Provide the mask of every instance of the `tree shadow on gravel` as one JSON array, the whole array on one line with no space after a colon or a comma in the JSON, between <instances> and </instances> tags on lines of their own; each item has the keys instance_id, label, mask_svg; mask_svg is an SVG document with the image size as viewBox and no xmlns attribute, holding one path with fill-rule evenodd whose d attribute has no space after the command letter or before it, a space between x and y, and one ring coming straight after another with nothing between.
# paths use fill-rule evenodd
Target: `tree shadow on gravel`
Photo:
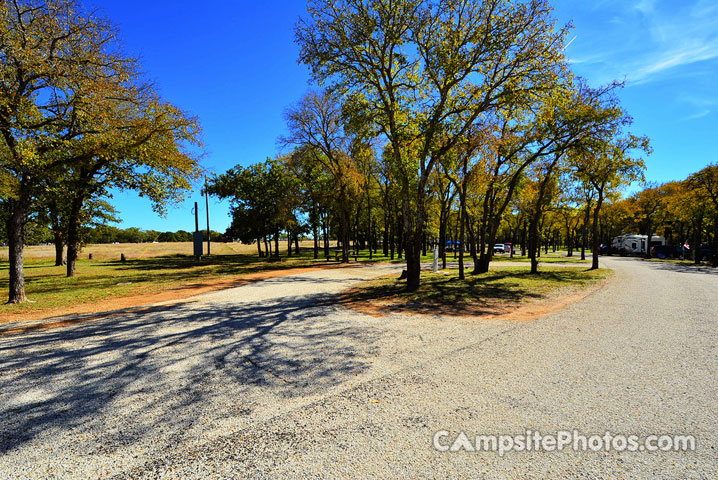
<instances>
[{"instance_id":1,"label":"tree shadow on gravel","mask_svg":"<svg viewBox=\"0 0 718 480\"><path fill-rule=\"evenodd\" d=\"M376 355L379 330L358 328L346 320L326 321L326 316L340 307L332 295L310 295L252 304L248 303L181 304L153 308L142 312L115 314L62 329L44 330L21 335L0 337L0 454L19 448L44 432L64 438L64 433L81 431L95 434L95 441L85 440L99 453L131 444L145 436L161 432L162 441L170 444L190 429L199 418L248 416L264 399L287 399L319 393L369 369L371 357Z\"/></svg>"},{"instance_id":2,"label":"tree shadow on gravel","mask_svg":"<svg viewBox=\"0 0 718 480\"><path fill-rule=\"evenodd\" d=\"M718 268L713 267L706 265L699 265L684 263L653 261L655 262L645 262L655 269L665 271L670 271L680 273L707 274L705 275L718 275Z\"/></svg>"}]
</instances>

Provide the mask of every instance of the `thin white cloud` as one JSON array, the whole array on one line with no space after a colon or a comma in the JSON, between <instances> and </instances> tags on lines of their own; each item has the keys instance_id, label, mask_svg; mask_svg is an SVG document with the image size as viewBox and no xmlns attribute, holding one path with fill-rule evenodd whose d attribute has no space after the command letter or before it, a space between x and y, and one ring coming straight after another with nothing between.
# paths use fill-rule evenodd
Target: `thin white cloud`
<instances>
[{"instance_id":1,"label":"thin white cloud","mask_svg":"<svg viewBox=\"0 0 718 480\"><path fill-rule=\"evenodd\" d=\"M689 105L695 112L682 118L681 121L689 121L699 119L707 116L714 112L718 106L718 98L707 96L697 96L693 94L689 94L683 93L678 96L677 101L680 103Z\"/></svg>"},{"instance_id":2,"label":"thin white cloud","mask_svg":"<svg viewBox=\"0 0 718 480\"><path fill-rule=\"evenodd\" d=\"M715 2L715 0L698 0L695 4L692 9L692 15L695 17L708 17L718 15L718 3Z\"/></svg>"},{"instance_id":3,"label":"thin white cloud","mask_svg":"<svg viewBox=\"0 0 718 480\"><path fill-rule=\"evenodd\" d=\"M630 71L626 71L630 83L641 84L655 79L656 75L675 68L713 59L718 58L718 40L710 44L701 46L687 44L653 56L653 58L646 59L642 64L638 64Z\"/></svg>"},{"instance_id":4,"label":"thin white cloud","mask_svg":"<svg viewBox=\"0 0 718 480\"><path fill-rule=\"evenodd\" d=\"M602 63L606 61L608 57L605 53L595 53L593 54L586 54L573 56L569 56L569 62L573 64L598 64Z\"/></svg>"},{"instance_id":5,"label":"thin white cloud","mask_svg":"<svg viewBox=\"0 0 718 480\"><path fill-rule=\"evenodd\" d=\"M655 0L641 0L636 4L634 8L639 11L645 13L650 13L654 11L656 2Z\"/></svg>"},{"instance_id":6,"label":"thin white cloud","mask_svg":"<svg viewBox=\"0 0 718 480\"><path fill-rule=\"evenodd\" d=\"M712 113L712 111L710 110L703 110L699 112L688 116L681 119L683 121L690 121L700 119L705 117Z\"/></svg>"},{"instance_id":7,"label":"thin white cloud","mask_svg":"<svg viewBox=\"0 0 718 480\"><path fill-rule=\"evenodd\" d=\"M626 78L628 85L638 85L670 77L691 75L688 66L718 59L718 2L714 0L695 0L691 2L676 3L665 1L660 3L656 0L644 0L629 4L623 0L603 3L602 10L613 14L608 21L611 27L601 33L601 37L594 36L588 49L571 49L569 55L573 64L583 64L590 70L592 79L604 83L613 79Z\"/></svg>"},{"instance_id":8,"label":"thin white cloud","mask_svg":"<svg viewBox=\"0 0 718 480\"><path fill-rule=\"evenodd\" d=\"M628 79L640 84L650 81L666 71L693 64L718 58L718 20L716 16L706 14L712 7L700 1L675 11L655 10L654 0L642 0L637 8L641 12L643 21L647 23L651 42L646 42L649 51L633 65L633 71L627 71Z\"/></svg>"}]
</instances>

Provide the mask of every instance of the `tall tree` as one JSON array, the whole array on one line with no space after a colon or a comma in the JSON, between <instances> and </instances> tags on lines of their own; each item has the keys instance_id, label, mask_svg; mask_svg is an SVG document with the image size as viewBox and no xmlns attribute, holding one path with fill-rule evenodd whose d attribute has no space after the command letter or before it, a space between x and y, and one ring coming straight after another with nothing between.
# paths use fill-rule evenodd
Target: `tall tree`
<instances>
[{"instance_id":1,"label":"tall tree","mask_svg":"<svg viewBox=\"0 0 718 480\"><path fill-rule=\"evenodd\" d=\"M236 166L225 173L209 180L206 191L218 197L229 199L231 203L232 224L228 230L229 235L246 243L251 243L256 240L258 244L258 254L262 256L260 242L268 237L274 237L274 256L279 256L279 235L282 230L290 233L296 221L294 213L298 205L298 180L286 167L284 163L276 159L268 159L264 162L254 164L248 167Z\"/></svg>"},{"instance_id":2,"label":"tall tree","mask_svg":"<svg viewBox=\"0 0 718 480\"><path fill-rule=\"evenodd\" d=\"M631 122L629 117L621 117L621 121L616 124L614 129L608 135L596 138L582 148L574 157L574 171L578 178L586 184L586 191L595 194L595 203L591 225L592 235L592 269L599 269L599 251L600 247L599 224L601 210L604 201L609 193L634 181L642 179L645 166L644 161L639 157L634 157L633 154L640 151L647 153L651 151L648 138L631 135L619 136L623 127ZM589 197L586 204L590 205L593 198Z\"/></svg>"},{"instance_id":3,"label":"tall tree","mask_svg":"<svg viewBox=\"0 0 718 480\"><path fill-rule=\"evenodd\" d=\"M300 60L310 67L314 78L321 82L331 82L344 91L360 94L365 100L365 107L390 146L390 159L400 187L407 268L407 288L415 289L419 287L421 245L424 237L425 203L429 179L438 159L451 150L484 113L502 104L529 101L533 93L552 86L565 68L563 47L566 29L555 29L550 7L546 1L507 2L500 0L469 1L389 0L313 0L308 4L309 15L300 21L295 32L300 48Z\"/></svg>"},{"instance_id":4,"label":"tall tree","mask_svg":"<svg viewBox=\"0 0 718 480\"><path fill-rule=\"evenodd\" d=\"M637 208L637 220L643 223L647 237L646 252L644 252L645 258L649 259L652 257L651 246L652 238L658 226L666 212L665 208L667 199L667 192L663 185L647 184L645 188L634 196L634 203Z\"/></svg>"},{"instance_id":5,"label":"tall tree","mask_svg":"<svg viewBox=\"0 0 718 480\"><path fill-rule=\"evenodd\" d=\"M70 141L74 151L64 167L64 177L62 181L69 205L67 228L67 276L74 276L80 241L79 230L81 226L80 215L86 202L107 196L108 189L133 190L152 201L154 210L161 214L165 213L168 205L176 205L183 199L185 194L200 177L201 171L198 165L196 147L200 146L198 121L162 99L147 85L132 85L121 95L117 91L112 98L95 99L92 104L103 106L104 114L91 119L86 128L95 128L91 143Z\"/></svg>"},{"instance_id":6,"label":"tall tree","mask_svg":"<svg viewBox=\"0 0 718 480\"><path fill-rule=\"evenodd\" d=\"M198 129L195 119L188 119L175 108L159 100L150 87L141 80L136 60L123 53L116 39L116 31L109 21L93 13L87 13L76 0L19 0L0 4L0 67L1 71L0 94L0 171L15 177L12 190L4 200L7 206L5 220L9 234L10 254L10 276L9 303L25 302L23 262L24 227L44 185L70 178L78 180L83 192L68 190L74 195L67 232L68 254L68 275L74 274L74 261L80 241L78 220L84 203L94 195L87 188L99 176L106 176L97 165L112 164L113 180L120 185L135 187L155 201L155 205L160 211L166 201L178 198L198 173L196 155L184 149L184 142L195 143ZM162 128L166 116L184 119L185 126L170 133Z\"/></svg>"},{"instance_id":7,"label":"tall tree","mask_svg":"<svg viewBox=\"0 0 718 480\"><path fill-rule=\"evenodd\" d=\"M9 303L18 303L26 300L23 265L24 228L32 211L33 202L44 179L50 176L59 176L67 155L66 142L92 132L74 130L71 128L79 118L77 113L83 106L75 94L76 89L100 91L107 88L107 79L113 77L113 72L131 67L120 54L110 48L115 32L108 22L93 15L85 14L77 3L71 0L19 0L0 4L0 78L0 136L3 140L0 144L0 169L14 177L12 190L5 200L7 214L5 218L9 239L10 278L9 287Z\"/></svg>"},{"instance_id":8,"label":"tall tree","mask_svg":"<svg viewBox=\"0 0 718 480\"><path fill-rule=\"evenodd\" d=\"M324 170L321 164L316 161L316 155L311 151L311 147L296 148L290 155L284 158L286 167L298 181L297 186L302 197L302 204L307 215L314 239L314 259L318 258L319 254L322 220L322 211L332 202L333 196L332 179Z\"/></svg>"},{"instance_id":9,"label":"tall tree","mask_svg":"<svg viewBox=\"0 0 718 480\"><path fill-rule=\"evenodd\" d=\"M313 156L315 162L323 166L326 173L330 175L333 181L337 208L340 214L340 239L342 246L342 263L349 262L349 222L353 204L352 200L357 194L357 186L360 175L357 171L356 161L350 154L350 140L344 131L345 120L340 100L336 94L328 90L311 91L295 106L287 110L285 116L289 131L289 135L281 139L282 143L304 148L307 154Z\"/></svg>"},{"instance_id":10,"label":"tall tree","mask_svg":"<svg viewBox=\"0 0 718 480\"><path fill-rule=\"evenodd\" d=\"M712 208L713 237L712 248L711 263L713 267L718 267L718 164L711 164L700 171L690 176L688 181L690 185L697 189L700 196L707 200L707 202ZM700 250L700 243L694 247Z\"/></svg>"}]
</instances>

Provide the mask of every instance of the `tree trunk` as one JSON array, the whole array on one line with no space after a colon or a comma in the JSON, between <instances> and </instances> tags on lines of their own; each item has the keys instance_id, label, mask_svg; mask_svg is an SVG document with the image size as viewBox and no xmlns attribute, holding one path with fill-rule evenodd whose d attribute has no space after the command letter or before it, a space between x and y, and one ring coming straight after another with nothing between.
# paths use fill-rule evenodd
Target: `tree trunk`
<instances>
[{"instance_id":1,"label":"tree trunk","mask_svg":"<svg viewBox=\"0 0 718 480\"><path fill-rule=\"evenodd\" d=\"M390 232L388 236L389 240L390 258L392 260L394 260L395 256L395 229L394 222L390 220L389 229L390 227Z\"/></svg>"},{"instance_id":2,"label":"tree trunk","mask_svg":"<svg viewBox=\"0 0 718 480\"><path fill-rule=\"evenodd\" d=\"M402 230L406 260L407 272L407 290L414 291L418 289L420 285L421 240L422 240L424 221L424 186L421 180L418 187L415 191L417 195L416 202L416 211L412 213L408 185L403 185L403 203L402 207L403 226Z\"/></svg>"},{"instance_id":3,"label":"tree trunk","mask_svg":"<svg viewBox=\"0 0 718 480\"><path fill-rule=\"evenodd\" d=\"M385 257L389 256L389 230L390 228L389 223L389 218L388 211L384 211L384 228L382 240L382 248L383 256Z\"/></svg>"},{"instance_id":4,"label":"tree trunk","mask_svg":"<svg viewBox=\"0 0 718 480\"><path fill-rule=\"evenodd\" d=\"M421 251L420 246L420 236L418 242L416 238L417 232L408 239L404 248L407 268L407 290L414 291L418 289L420 285L420 255ZM419 230L422 228L418 225L415 229Z\"/></svg>"},{"instance_id":5,"label":"tree trunk","mask_svg":"<svg viewBox=\"0 0 718 480\"><path fill-rule=\"evenodd\" d=\"M453 255L454 259L457 259L458 255L458 245L459 229L460 229L458 221L455 223L455 227L453 235L453 242L454 240L453 249Z\"/></svg>"},{"instance_id":6,"label":"tree trunk","mask_svg":"<svg viewBox=\"0 0 718 480\"><path fill-rule=\"evenodd\" d=\"M324 215L323 226L324 248L324 253L327 260L330 258L329 235L328 237L328 223L327 214L325 211Z\"/></svg>"},{"instance_id":7,"label":"tree trunk","mask_svg":"<svg viewBox=\"0 0 718 480\"><path fill-rule=\"evenodd\" d=\"M25 290L23 249L24 245L24 230L27 219L26 207L23 203L22 198L17 200L11 200L11 214L6 224L9 250L9 290L8 303L13 304L21 303L27 301Z\"/></svg>"},{"instance_id":8,"label":"tree trunk","mask_svg":"<svg viewBox=\"0 0 718 480\"><path fill-rule=\"evenodd\" d=\"M701 217L697 220L696 225L694 237L691 247L692 249L694 264L698 265L700 262L700 246L702 242L703 216L701 212Z\"/></svg>"},{"instance_id":9,"label":"tree trunk","mask_svg":"<svg viewBox=\"0 0 718 480\"><path fill-rule=\"evenodd\" d=\"M540 213L537 209L534 213L529 224L529 238L528 253L531 260L531 273L538 273L538 262L536 254L541 248L539 244L539 219Z\"/></svg>"},{"instance_id":10,"label":"tree trunk","mask_svg":"<svg viewBox=\"0 0 718 480\"><path fill-rule=\"evenodd\" d=\"M360 246L359 231L359 224L360 206L357 206L355 218L354 222L353 237L353 253L355 256L358 255Z\"/></svg>"},{"instance_id":11,"label":"tree trunk","mask_svg":"<svg viewBox=\"0 0 718 480\"><path fill-rule=\"evenodd\" d=\"M478 250L479 258L479 262L475 267L474 274L485 273L484 269L484 265L488 265L489 261L485 258L489 249L493 249L493 245L486 246L487 242L486 241L488 225L488 198L484 198L484 206L478 234L479 240Z\"/></svg>"},{"instance_id":12,"label":"tree trunk","mask_svg":"<svg viewBox=\"0 0 718 480\"><path fill-rule=\"evenodd\" d=\"M258 254L259 258L262 258L263 256L263 254L261 246L261 239L259 238L257 238L257 242Z\"/></svg>"},{"instance_id":13,"label":"tree trunk","mask_svg":"<svg viewBox=\"0 0 718 480\"><path fill-rule=\"evenodd\" d=\"M538 214L534 212L534 215L530 222L529 231L528 250L528 254L530 258L531 264L531 268L530 272L535 275L538 271L537 249L539 251L538 238Z\"/></svg>"},{"instance_id":14,"label":"tree trunk","mask_svg":"<svg viewBox=\"0 0 718 480\"><path fill-rule=\"evenodd\" d=\"M61 231L53 229L53 235L55 250L55 266L61 266L65 265L64 249L65 243L64 237Z\"/></svg>"},{"instance_id":15,"label":"tree trunk","mask_svg":"<svg viewBox=\"0 0 718 480\"><path fill-rule=\"evenodd\" d=\"M647 234L646 247L646 251L644 254L644 258L648 259L652 259L651 250L651 241L653 234L652 230L653 226L651 221L649 220L647 224Z\"/></svg>"},{"instance_id":16,"label":"tree trunk","mask_svg":"<svg viewBox=\"0 0 718 480\"><path fill-rule=\"evenodd\" d=\"M55 248L55 266L61 266L65 265L64 251L65 237L61 224L60 215L56 200L50 200L48 203L48 207L51 223L51 229L53 233L53 241Z\"/></svg>"},{"instance_id":17,"label":"tree trunk","mask_svg":"<svg viewBox=\"0 0 718 480\"><path fill-rule=\"evenodd\" d=\"M287 231L287 240L288 244L287 247L288 257L291 257L292 255L293 246L292 245L292 237L291 232Z\"/></svg>"},{"instance_id":18,"label":"tree trunk","mask_svg":"<svg viewBox=\"0 0 718 480\"><path fill-rule=\"evenodd\" d=\"M488 231L488 236L486 239L486 250L481 252L480 265L480 269L479 273L486 273L489 271L490 263L493 257L494 252L493 248L496 241L496 233L490 224L489 226Z\"/></svg>"},{"instance_id":19,"label":"tree trunk","mask_svg":"<svg viewBox=\"0 0 718 480\"><path fill-rule=\"evenodd\" d=\"M529 247L529 253L531 260L531 273L536 275L538 266L537 256L540 255L540 242L539 235L543 228L543 224L540 225L544 204L544 199L547 193L547 187L553 173L553 169L558 162L560 157L557 155L548 170L544 179L540 182L534 209L531 220ZM548 245L546 245L546 254L548 250Z\"/></svg>"},{"instance_id":20,"label":"tree trunk","mask_svg":"<svg viewBox=\"0 0 718 480\"><path fill-rule=\"evenodd\" d=\"M313 257L314 259L318 259L319 255L319 246L318 227L316 223L314 223L313 226L313 231L312 231L314 243L313 248Z\"/></svg>"},{"instance_id":21,"label":"tree trunk","mask_svg":"<svg viewBox=\"0 0 718 480\"><path fill-rule=\"evenodd\" d=\"M349 214L347 210L346 206L342 206L341 211L341 232L342 254L342 258L341 263L349 263Z\"/></svg>"},{"instance_id":22,"label":"tree trunk","mask_svg":"<svg viewBox=\"0 0 718 480\"><path fill-rule=\"evenodd\" d=\"M591 201L587 202L582 229L582 234L581 257L581 261L586 259L585 253L587 246L588 238L587 240L588 232L588 224L590 220Z\"/></svg>"},{"instance_id":23,"label":"tree trunk","mask_svg":"<svg viewBox=\"0 0 718 480\"><path fill-rule=\"evenodd\" d=\"M374 226L374 231L373 229L374 235L373 234L374 241L374 254L377 255L378 253L378 247L380 234L377 223L375 221Z\"/></svg>"},{"instance_id":24,"label":"tree trunk","mask_svg":"<svg viewBox=\"0 0 718 480\"><path fill-rule=\"evenodd\" d=\"M599 188L597 203L593 215L593 231L592 254L592 263L591 270L599 269L599 263L600 237L598 233L599 227L599 218L603 200L603 190ZM648 242L650 245L650 236Z\"/></svg>"},{"instance_id":25,"label":"tree trunk","mask_svg":"<svg viewBox=\"0 0 718 480\"><path fill-rule=\"evenodd\" d=\"M368 240L369 260L373 260L374 250L373 251L374 245L374 233L373 226L371 220L371 215L370 213L369 219L368 236Z\"/></svg>"},{"instance_id":26,"label":"tree trunk","mask_svg":"<svg viewBox=\"0 0 718 480\"><path fill-rule=\"evenodd\" d=\"M477 273L479 266L479 259L478 255L476 238L476 234L474 230L471 225L470 221L467 217L466 224L466 228L468 232L470 249L470 254L472 258L474 264L474 268L472 273Z\"/></svg>"},{"instance_id":27,"label":"tree trunk","mask_svg":"<svg viewBox=\"0 0 718 480\"><path fill-rule=\"evenodd\" d=\"M72 200L67 225L67 260L66 271L67 277L74 277L76 274L76 261L79 255L79 251L81 242L80 235L80 214L83 202L83 198L79 196Z\"/></svg>"},{"instance_id":28,"label":"tree trunk","mask_svg":"<svg viewBox=\"0 0 718 480\"><path fill-rule=\"evenodd\" d=\"M369 259L372 260L373 258L373 252L372 248L373 238L372 213L371 204L371 199L369 189L367 185L367 204L368 222L368 226L367 230L368 234Z\"/></svg>"},{"instance_id":29,"label":"tree trunk","mask_svg":"<svg viewBox=\"0 0 718 480\"><path fill-rule=\"evenodd\" d=\"M277 258L279 258L279 230L278 228L275 232L274 239L275 246L274 253Z\"/></svg>"},{"instance_id":30,"label":"tree trunk","mask_svg":"<svg viewBox=\"0 0 718 480\"><path fill-rule=\"evenodd\" d=\"M404 239L405 241L405 227L404 222L407 215L401 215L398 219L397 224L398 222L397 233L397 258L402 260L405 246Z\"/></svg>"},{"instance_id":31,"label":"tree trunk","mask_svg":"<svg viewBox=\"0 0 718 480\"><path fill-rule=\"evenodd\" d=\"M466 182L462 182L460 198L459 236L458 244L459 254L459 279L461 280L465 279L464 264L464 246L466 211ZM466 173L466 168L464 168L464 176Z\"/></svg>"},{"instance_id":32,"label":"tree trunk","mask_svg":"<svg viewBox=\"0 0 718 480\"><path fill-rule=\"evenodd\" d=\"M446 241L447 219L448 215L444 212L444 207L442 204L442 210L440 213L439 236L439 241L438 250L439 256L442 260L442 269L446 269L446 253L445 249L446 245Z\"/></svg>"}]
</instances>

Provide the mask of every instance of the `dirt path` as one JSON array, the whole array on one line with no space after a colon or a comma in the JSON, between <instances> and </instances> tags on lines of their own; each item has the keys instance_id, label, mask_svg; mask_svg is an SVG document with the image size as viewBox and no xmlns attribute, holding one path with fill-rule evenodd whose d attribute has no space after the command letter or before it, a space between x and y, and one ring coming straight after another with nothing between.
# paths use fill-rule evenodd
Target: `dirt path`
<instances>
[{"instance_id":1,"label":"dirt path","mask_svg":"<svg viewBox=\"0 0 718 480\"><path fill-rule=\"evenodd\" d=\"M157 304L189 301L195 296L210 292L232 288L267 279L326 269L343 268L356 265L347 265L329 264L312 267L303 267L263 271L224 278L218 278L189 284L156 293L135 295L106 299L102 301L63 307L48 311L20 313L5 317L0 319L0 334L22 331L22 323L43 320L47 321L48 326L59 326L68 322L74 323L82 319L68 320L59 320L58 317L95 313L111 313L120 310L142 307L150 307Z\"/></svg>"}]
</instances>

